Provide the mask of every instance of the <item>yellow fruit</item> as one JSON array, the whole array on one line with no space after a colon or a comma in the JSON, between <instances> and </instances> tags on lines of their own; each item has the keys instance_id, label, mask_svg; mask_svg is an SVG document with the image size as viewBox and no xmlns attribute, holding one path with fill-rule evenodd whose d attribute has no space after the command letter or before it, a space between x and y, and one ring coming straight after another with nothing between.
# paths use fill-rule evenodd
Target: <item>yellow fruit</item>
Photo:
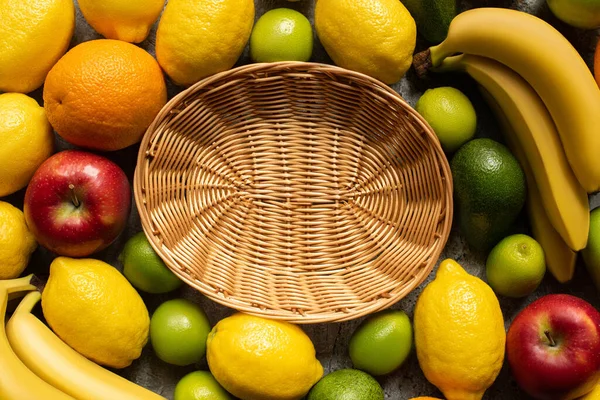
<instances>
[{"instance_id":1,"label":"yellow fruit","mask_svg":"<svg viewBox=\"0 0 600 400\"><path fill-rule=\"evenodd\" d=\"M8 203L0 201L0 280L11 279L18 277L26 267L29 261L30 256L37 246L37 243L33 235L28 228L22 211Z\"/></svg>"},{"instance_id":2,"label":"yellow fruit","mask_svg":"<svg viewBox=\"0 0 600 400\"><path fill-rule=\"evenodd\" d=\"M99 364L115 368L124 368L141 355L141 351L148 339L149 325L149 315L144 303L137 292L117 269L101 261L92 259L75 259L64 257L57 257L50 266L50 276L42 294L42 306L44 317L55 333L65 342L81 354Z\"/></svg>"},{"instance_id":3,"label":"yellow fruit","mask_svg":"<svg viewBox=\"0 0 600 400\"><path fill-rule=\"evenodd\" d=\"M52 128L46 117L44 110L35 100L23 94L17 93L6 93L0 95L0 197L11 194L25 187L41 163L52 154L54 146L54 136Z\"/></svg>"},{"instance_id":4,"label":"yellow fruit","mask_svg":"<svg viewBox=\"0 0 600 400\"><path fill-rule=\"evenodd\" d=\"M128 42L139 43L146 39L153 24L156 21L164 7L165 0L79 0L78 3L82 13L87 21L97 32L110 39L116 39Z\"/></svg>"},{"instance_id":5,"label":"yellow fruit","mask_svg":"<svg viewBox=\"0 0 600 400\"><path fill-rule=\"evenodd\" d=\"M72 0L29 0L25 1L5 0L0 0L0 92L14 92L27 93L36 89L42 85L47 73L63 54L67 50L75 28L75 8Z\"/></svg>"},{"instance_id":6,"label":"yellow fruit","mask_svg":"<svg viewBox=\"0 0 600 400\"><path fill-rule=\"evenodd\" d=\"M210 370L215 378L228 392L244 400L294 400L302 398L323 375L323 369L320 363L315 357L315 349L310 339L298 326L285 322L271 320L245 314L237 313L218 322L213 328L207 339L207 359Z\"/></svg>"},{"instance_id":7,"label":"yellow fruit","mask_svg":"<svg viewBox=\"0 0 600 400\"><path fill-rule=\"evenodd\" d=\"M399 0L318 0L315 7L315 29L320 40L328 54L338 66L367 74L388 84L393 84L400 80L410 67L416 42L416 27L414 19Z\"/></svg>"},{"instance_id":8,"label":"yellow fruit","mask_svg":"<svg viewBox=\"0 0 600 400\"><path fill-rule=\"evenodd\" d=\"M210 75L230 69L238 59L250 37L254 20L254 0L170 0L167 5L160 20L156 37L156 55L160 65L174 82L179 85L190 85Z\"/></svg>"},{"instance_id":9,"label":"yellow fruit","mask_svg":"<svg viewBox=\"0 0 600 400\"><path fill-rule=\"evenodd\" d=\"M429 381L440 389L448 400L476 400L481 399L485 391L495 380L501 368L504 358L506 337L502 313L498 301L490 287L480 279L469 274L455 261L447 259L440 264L436 277L423 291L417 301L414 316L415 346L420 367Z\"/></svg>"},{"instance_id":10,"label":"yellow fruit","mask_svg":"<svg viewBox=\"0 0 600 400\"><path fill-rule=\"evenodd\" d=\"M600 400L600 384L597 384L592 391L585 395L577 399L580 400Z\"/></svg>"}]
</instances>

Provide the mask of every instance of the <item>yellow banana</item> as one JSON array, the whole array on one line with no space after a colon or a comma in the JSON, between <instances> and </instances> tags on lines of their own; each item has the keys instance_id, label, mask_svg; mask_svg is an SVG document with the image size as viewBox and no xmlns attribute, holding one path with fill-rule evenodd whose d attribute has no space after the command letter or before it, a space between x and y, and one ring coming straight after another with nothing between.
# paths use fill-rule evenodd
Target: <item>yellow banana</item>
<instances>
[{"instance_id":1,"label":"yellow banana","mask_svg":"<svg viewBox=\"0 0 600 400\"><path fill-rule=\"evenodd\" d=\"M597 158L600 141L598 130L600 123L600 91L588 67L577 51L564 36L546 22L532 15L514 10L499 8L477 8L460 13L451 23L447 38L441 43L415 56L415 68L421 73L430 67L437 67L449 56L459 53L478 55L496 60L517 72L530 84L542 99L556 124L568 160L579 182L588 193L600 190L600 163Z\"/></svg>"},{"instance_id":2,"label":"yellow banana","mask_svg":"<svg viewBox=\"0 0 600 400\"><path fill-rule=\"evenodd\" d=\"M8 301L8 295L17 292L36 290L30 283L32 275L18 279L6 280L0 281L0 398L1 400L74 400L72 397L55 388L40 378L31 371L25 365L17 356L12 349L7 338L4 324L4 320Z\"/></svg>"},{"instance_id":3,"label":"yellow banana","mask_svg":"<svg viewBox=\"0 0 600 400\"><path fill-rule=\"evenodd\" d=\"M467 73L489 92L510 122L512 129L505 132L505 138L509 147L522 149L532 173L535 185L541 194L543 207L552 225L570 248L576 251L583 249L587 244L590 218L588 196L575 177L565 155L554 123L543 102L529 84L514 71L494 60L477 56L465 54L447 58L440 64L439 70L461 70Z\"/></svg>"},{"instance_id":4,"label":"yellow banana","mask_svg":"<svg viewBox=\"0 0 600 400\"><path fill-rule=\"evenodd\" d=\"M99 366L78 353L66 344L35 316L29 313L42 296L36 291L28 294L21 302L6 326L7 334L10 344L17 355L31 370L48 383L76 398L88 400L105 400L109 399L128 400L165 400L163 397L131 382Z\"/></svg>"}]
</instances>

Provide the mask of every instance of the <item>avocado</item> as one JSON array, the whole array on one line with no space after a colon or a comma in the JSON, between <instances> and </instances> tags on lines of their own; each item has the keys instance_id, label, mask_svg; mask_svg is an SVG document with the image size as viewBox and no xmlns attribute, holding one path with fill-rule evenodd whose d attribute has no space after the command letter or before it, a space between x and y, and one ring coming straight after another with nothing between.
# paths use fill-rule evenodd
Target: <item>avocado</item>
<instances>
[{"instance_id":1,"label":"avocado","mask_svg":"<svg viewBox=\"0 0 600 400\"><path fill-rule=\"evenodd\" d=\"M456 0L400 0L409 11L415 20L418 33L430 43L435 44L442 42L446 37L450 23L457 13L457 7Z\"/></svg>"}]
</instances>

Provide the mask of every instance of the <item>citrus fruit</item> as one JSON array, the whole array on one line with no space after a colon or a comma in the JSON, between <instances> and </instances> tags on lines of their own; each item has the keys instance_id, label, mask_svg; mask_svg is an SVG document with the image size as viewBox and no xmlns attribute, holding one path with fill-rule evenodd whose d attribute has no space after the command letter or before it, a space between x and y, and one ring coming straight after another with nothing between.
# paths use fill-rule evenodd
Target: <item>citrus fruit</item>
<instances>
[{"instance_id":1,"label":"citrus fruit","mask_svg":"<svg viewBox=\"0 0 600 400\"><path fill-rule=\"evenodd\" d=\"M210 370L217 381L230 393L245 400L298 400L307 393L314 383L320 379L323 373L323 368L315 356L315 349L309 337L297 326L286 322L272 320L241 313L237 313L218 322L209 334L207 342L207 359Z\"/></svg>"},{"instance_id":2,"label":"citrus fruit","mask_svg":"<svg viewBox=\"0 0 600 400\"><path fill-rule=\"evenodd\" d=\"M42 85L47 74L68 48L75 28L75 8L72 0L30 0L26 1L0 0L0 9L2 13L0 20L0 92L13 92L28 93L38 88Z\"/></svg>"},{"instance_id":3,"label":"citrus fruit","mask_svg":"<svg viewBox=\"0 0 600 400\"><path fill-rule=\"evenodd\" d=\"M139 232L127 241L119 258L123 265L123 273L134 287L145 292L152 293L164 293L172 291L180 287L182 282L165 264L151 246L144 232Z\"/></svg>"},{"instance_id":4,"label":"citrus fruit","mask_svg":"<svg viewBox=\"0 0 600 400\"><path fill-rule=\"evenodd\" d=\"M167 94L163 74L158 64L150 54L135 45L118 40L100 39L82 43L74 47L63 56L48 74L44 87L43 96L46 112L50 122L59 135L72 144L92 149L108 151L122 149L140 141L146 129L166 102Z\"/></svg>"},{"instance_id":5,"label":"citrus fruit","mask_svg":"<svg viewBox=\"0 0 600 400\"><path fill-rule=\"evenodd\" d=\"M505 238L494 247L488 256L486 264L486 275L488 283L496 293L509 297L522 297L531 294L540 284L544 276L546 269L544 252L541 246L535 239L523 234L516 234Z\"/></svg>"},{"instance_id":6,"label":"citrus fruit","mask_svg":"<svg viewBox=\"0 0 600 400\"><path fill-rule=\"evenodd\" d=\"M169 0L161 17L156 36L156 53L158 61L169 77L178 85L190 85L213 74L230 69L241 55L250 37L254 20L254 0Z\"/></svg>"},{"instance_id":7,"label":"citrus fruit","mask_svg":"<svg viewBox=\"0 0 600 400\"><path fill-rule=\"evenodd\" d=\"M600 0L547 0L548 7L557 18L570 25L578 28L587 29L593 29L600 28Z\"/></svg>"},{"instance_id":8,"label":"citrus fruit","mask_svg":"<svg viewBox=\"0 0 600 400\"><path fill-rule=\"evenodd\" d=\"M408 11L399 0L319 0L315 6L315 27L317 34L327 53L338 66L364 73L389 84L397 83L411 66L416 40L416 24Z\"/></svg>"},{"instance_id":9,"label":"citrus fruit","mask_svg":"<svg viewBox=\"0 0 600 400\"><path fill-rule=\"evenodd\" d=\"M0 197L11 194L25 187L32 177L39 166L52 154L54 147L54 136L52 128L47 119L43 108L33 99L23 94L15 93L0 94Z\"/></svg>"},{"instance_id":10,"label":"citrus fruit","mask_svg":"<svg viewBox=\"0 0 600 400\"><path fill-rule=\"evenodd\" d=\"M410 400L442 400L440 399L427 396L420 396L422 397L418 397L409 399Z\"/></svg>"},{"instance_id":11,"label":"citrus fruit","mask_svg":"<svg viewBox=\"0 0 600 400\"><path fill-rule=\"evenodd\" d=\"M33 235L29 230L26 224L23 212L7 202L0 201L0 280L11 279L18 277L27 266L31 255L38 245Z\"/></svg>"},{"instance_id":12,"label":"citrus fruit","mask_svg":"<svg viewBox=\"0 0 600 400\"><path fill-rule=\"evenodd\" d=\"M353 334L349 343L349 354L355 368L365 371L372 375L384 375L390 373L399 367L407 358L412 348L413 335L411 323L407 315L401 311L385 311L370 317L363 321Z\"/></svg>"},{"instance_id":13,"label":"citrus fruit","mask_svg":"<svg viewBox=\"0 0 600 400\"><path fill-rule=\"evenodd\" d=\"M250 50L251 58L256 62L299 61L308 61L312 55L313 43L313 37L312 28L307 18L302 14L297 11L285 8L279 8L268 11L259 18L254 27L250 39Z\"/></svg>"},{"instance_id":14,"label":"citrus fruit","mask_svg":"<svg viewBox=\"0 0 600 400\"><path fill-rule=\"evenodd\" d=\"M64 257L58 257L50 264L50 276L42 294L42 310L47 322L56 334L71 347L89 359L99 364L115 368L125 368L141 355L142 349L147 342L149 327L149 316L145 304L137 292L117 269L102 261L93 259L75 259Z\"/></svg>"},{"instance_id":15,"label":"citrus fruit","mask_svg":"<svg viewBox=\"0 0 600 400\"><path fill-rule=\"evenodd\" d=\"M456 0L401 0L415 19L417 27L418 34L422 35L428 42L436 44L439 43L445 39L451 22L456 15L457 11L457 4Z\"/></svg>"},{"instance_id":16,"label":"citrus fruit","mask_svg":"<svg viewBox=\"0 0 600 400\"><path fill-rule=\"evenodd\" d=\"M109 39L116 39L128 42L139 43L146 39L153 24L158 18L164 7L165 0L78 0L79 7L87 22L99 33Z\"/></svg>"},{"instance_id":17,"label":"citrus fruit","mask_svg":"<svg viewBox=\"0 0 600 400\"><path fill-rule=\"evenodd\" d=\"M330 373L324 377L312 388L306 400L384 400L384 391L376 380L368 374L362 371L354 369L342 369Z\"/></svg>"},{"instance_id":18,"label":"citrus fruit","mask_svg":"<svg viewBox=\"0 0 600 400\"><path fill-rule=\"evenodd\" d=\"M600 207L595 207L590 214L590 224L588 241L586 247L581 252L584 263L589 274L597 288L600 288Z\"/></svg>"},{"instance_id":19,"label":"citrus fruit","mask_svg":"<svg viewBox=\"0 0 600 400\"><path fill-rule=\"evenodd\" d=\"M184 366L199 362L206 353L206 340L211 328L210 323L205 313L197 304L185 299L173 299L162 303L155 311L152 316L150 326L150 340L155 353L164 362L180 366Z\"/></svg>"},{"instance_id":20,"label":"citrus fruit","mask_svg":"<svg viewBox=\"0 0 600 400\"><path fill-rule=\"evenodd\" d=\"M433 89L428 89L419 99L416 104L415 109L430 125L439 139L443 149L448 153L453 153L461 146L472 138L475 134L477 122L477 116L474 108L467 96L457 89L450 87L440 87Z\"/></svg>"},{"instance_id":21,"label":"citrus fruit","mask_svg":"<svg viewBox=\"0 0 600 400\"><path fill-rule=\"evenodd\" d=\"M206 371L194 371L184 376L176 385L174 393L174 400L231 400L233 399L219 384L214 378L210 372Z\"/></svg>"},{"instance_id":22,"label":"citrus fruit","mask_svg":"<svg viewBox=\"0 0 600 400\"><path fill-rule=\"evenodd\" d=\"M447 399L481 399L486 389L494 382L503 364L506 337L502 312L495 294L487 284L478 278L469 274L454 260L447 259L441 262L434 280L426 286L417 301L414 314L415 345L419 364L429 382L437 386Z\"/></svg>"}]
</instances>

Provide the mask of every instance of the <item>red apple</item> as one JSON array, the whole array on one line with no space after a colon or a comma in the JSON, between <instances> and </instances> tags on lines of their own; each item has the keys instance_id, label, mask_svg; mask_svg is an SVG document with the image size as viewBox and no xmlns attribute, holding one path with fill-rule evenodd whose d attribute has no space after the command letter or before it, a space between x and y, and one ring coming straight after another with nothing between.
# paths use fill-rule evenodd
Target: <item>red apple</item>
<instances>
[{"instance_id":1,"label":"red apple","mask_svg":"<svg viewBox=\"0 0 600 400\"><path fill-rule=\"evenodd\" d=\"M553 294L544 296L530 304L516 316L508 331L507 338L507 357L514 376L520 387L533 397L539 399L558 399L563 400L574 399L592 390L600 378L600 314L592 305L581 299L570 295L560 294Z\"/></svg>"},{"instance_id":2,"label":"red apple","mask_svg":"<svg viewBox=\"0 0 600 400\"><path fill-rule=\"evenodd\" d=\"M41 245L60 255L74 257L84 257L103 249L113 242L125 227L131 206L131 191L127 177L118 165L104 157L92 153L75 150L67 150L58 153L47 159L36 171L27 188L24 201L24 214L29 227Z\"/></svg>"}]
</instances>

